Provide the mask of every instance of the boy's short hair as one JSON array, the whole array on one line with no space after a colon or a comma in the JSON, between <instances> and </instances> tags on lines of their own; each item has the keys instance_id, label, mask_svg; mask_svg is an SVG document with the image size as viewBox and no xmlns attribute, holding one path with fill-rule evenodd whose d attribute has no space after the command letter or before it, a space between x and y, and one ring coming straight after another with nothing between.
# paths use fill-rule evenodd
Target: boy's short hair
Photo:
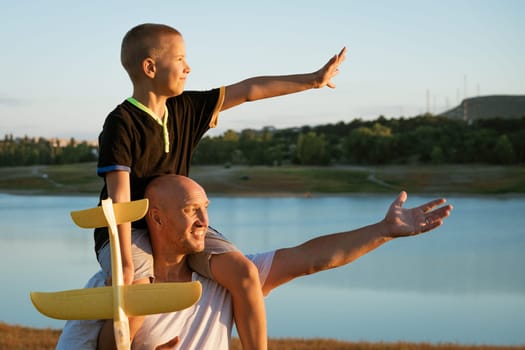
<instances>
[{"instance_id":1,"label":"boy's short hair","mask_svg":"<svg viewBox=\"0 0 525 350\"><path fill-rule=\"evenodd\" d=\"M133 82L140 74L142 61L149 57L156 58L160 56L164 49L161 44L162 37L166 35L182 35L179 31L167 25L150 23L146 23L134 27L127 32L122 41L121 50L121 62Z\"/></svg>"}]
</instances>

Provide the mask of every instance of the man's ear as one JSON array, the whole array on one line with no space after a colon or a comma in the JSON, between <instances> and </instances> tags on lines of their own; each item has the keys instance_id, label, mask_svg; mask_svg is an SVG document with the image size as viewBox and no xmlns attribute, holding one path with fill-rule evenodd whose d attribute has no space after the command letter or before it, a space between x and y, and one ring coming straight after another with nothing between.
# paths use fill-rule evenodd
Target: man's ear
<instances>
[{"instance_id":1,"label":"man's ear","mask_svg":"<svg viewBox=\"0 0 525 350\"><path fill-rule=\"evenodd\" d=\"M148 218L147 222L156 225L162 225L162 221L161 216L157 208L150 208L147 214Z\"/></svg>"},{"instance_id":2,"label":"man's ear","mask_svg":"<svg viewBox=\"0 0 525 350\"><path fill-rule=\"evenodd\" d=\"M142 63L142 68L146 76L150 77L148 78L153 78L155 77L156 69L155 61L151 58L147 57L149 58L144 59Z\"/></svg>"}]
</instances>

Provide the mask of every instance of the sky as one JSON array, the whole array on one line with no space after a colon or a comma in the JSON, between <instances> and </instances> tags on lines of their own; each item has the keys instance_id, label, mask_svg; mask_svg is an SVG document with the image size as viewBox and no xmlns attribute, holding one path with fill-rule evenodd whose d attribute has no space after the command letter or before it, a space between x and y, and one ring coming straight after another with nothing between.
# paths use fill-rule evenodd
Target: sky
<instances>
[{"instance_id":1,"label":"sky","mask_svg":"<svg viewBox=\"0 0 525 350\"><path fill-rule=\"evenodd\" d=\"M192 69L187 81L186 89L204 90L237 82L253 76L304 73L318 70L345 45L348 49L347 57L334 81L337 87L314 90L272 99L247 103L221 113L219 125L210 135L219 135L229 129L261 128L268 126L279 128L374 119L382 115L388 118L409 117L428 112L438 114L457 105L466 97L503 94L525 95L525 1L519 0L408 0L386 1L320 0L218 1L99 1L21 1L4 2L0 15L0 135L57 137L96 140L108 112L132 94L131 82L120 64L120 43L127 30L140 23L151 22L168 24L180 30L185 38L187 59Z\"/></svg>"}]
</instances>

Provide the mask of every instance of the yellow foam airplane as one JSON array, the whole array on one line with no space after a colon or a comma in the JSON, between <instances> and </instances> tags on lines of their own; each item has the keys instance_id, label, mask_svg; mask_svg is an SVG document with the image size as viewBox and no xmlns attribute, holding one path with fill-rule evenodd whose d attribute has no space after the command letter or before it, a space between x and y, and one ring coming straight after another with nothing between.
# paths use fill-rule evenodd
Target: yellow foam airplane
<instances>
[{"instance_id":1,"label":"yellow foam airplane","mask_svg":"<svg viewBox=\"0 0 525 350\"><path fill-rule=\"evenodd\" d=\"M113 319L115 338L118 350L125 350L130 349L130 338L128 316L136 316L177 311L192 306L200 299L202 288L200 282L161 283L130 285L124 285L117 227L120 223L135 221L141 218L146 214L149 200L145 199L124 203L117 203L113 204L111 198L101 201L101 207L71 212L72 219L79 226L84 228L109 227L112 270L112 286L96 288L88 288L55 292L31 292L30 296L33 304L38 311L49 317L64 320L82 320Z\"/></svg>"}]
</instances>

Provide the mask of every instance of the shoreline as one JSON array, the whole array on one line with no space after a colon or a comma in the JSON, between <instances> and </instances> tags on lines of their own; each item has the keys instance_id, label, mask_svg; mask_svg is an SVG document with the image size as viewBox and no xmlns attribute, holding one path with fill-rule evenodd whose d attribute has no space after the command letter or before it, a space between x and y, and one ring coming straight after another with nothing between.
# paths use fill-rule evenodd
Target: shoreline
<instances>
[{"instance_id":1,"label":"shoreline","mask_svg":"<svg viewBox=\"0 0 525 350\"><path fill-rule=\"evenodd\" d=\"M350 192L328 193L324 192L306 193L302 194L293 192L252 192L248 193L238 192L230 192L226 193L206 191L210 197L223 198L306 198L304 199L343 197L368 197L372 196L383 197L389 197L397 195L398 192L387 193L379 192ZM484 198L490 197L491 198L509 199L516 198L525 198L525 193L518 192L508 193L497 193L491 194L483 193L441 192L437 193L429 192L407 192L409 196L441 197ZM27 196L87 197L91 197L98 198L98 193L72 192L58 192L31 190L8 190L0 189L0 195Z\"/></svg>"},{"instance_id":2,"label":"shoreline","mask_svg":"<svg viewBox=\"0 0 525 350\"><path fill-rule=\"evenodd\" d=\"M452 196L499 196L514 197L525 196L525 166L451 165L355 166L329 166L325 167L305 166L235 166L227 167L217 166L193 166L190 176L205 188L210 195L217 196L258 197L309 197L390 194L397 195L402 189L413 195ZM48 195L97 196L103 185L103 180L95 175L95 162L74 164L49 166L0 167L0 192L16 195Z\"/></svg>"}]
</instances>

